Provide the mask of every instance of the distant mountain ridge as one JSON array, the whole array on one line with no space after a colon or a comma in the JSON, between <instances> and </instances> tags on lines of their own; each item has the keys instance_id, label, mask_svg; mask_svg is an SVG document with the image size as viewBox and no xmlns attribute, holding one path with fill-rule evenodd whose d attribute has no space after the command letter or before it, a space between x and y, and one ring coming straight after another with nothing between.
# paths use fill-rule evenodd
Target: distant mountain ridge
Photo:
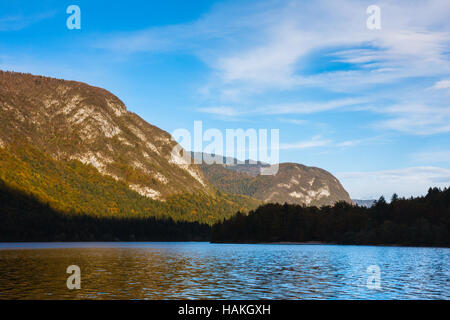
<instances>
[{"instance_id":1,"label":"distant mountain ridge","mask_svg":"<svg viewBox=\"0 0 450 320\"><path fill-rule=\"evenodd\" d=\"M372 207L375 204L376 200L364 200L352 199L352 200L356 205L368 208Z\"/></svg>"},{"instance_id":2,"label":"distant mountain ridge","mask_svg":"<svg viewBox=\"0 0 450 320\"><path fill-rule=\"evenodd\" d=\"M230 159L229 163L234 163L233 165L221 164L202 164L201 167L206 178L221 191L233 194L243 194L260 200L264 202L299 204L310 206L315 206L332 205L340 201L344 201L349 203L353 203L349 195L337 179L330 173L322 169L314 167L310 167L295 163L283 163L279 164L278 172L274 175L261 175L259 174L262 167L266 167L269 165L260 162L240 161L234 159Z\"/></svg>"},{"instance_id":3,"label":"distant mountain ridge","mask_svg":"<svg viewBox=\"0 0 450 320\"><path fill-rule=\"evenodd\" d=\"M215 157L222 160L221 164L225 165L225 168L239 173L245 173L255 177L261 174L261 168L265 168L270 167L270 164L265 163L260 161L248 160L242 161L232 157L228 157L219 155L213 155L207 154L211 157ZM205 153L195 152L191 152L192 159L197 159L201 161L203 165L208 164L205 160L203 162Z\"/></svg>"}]
</instances>

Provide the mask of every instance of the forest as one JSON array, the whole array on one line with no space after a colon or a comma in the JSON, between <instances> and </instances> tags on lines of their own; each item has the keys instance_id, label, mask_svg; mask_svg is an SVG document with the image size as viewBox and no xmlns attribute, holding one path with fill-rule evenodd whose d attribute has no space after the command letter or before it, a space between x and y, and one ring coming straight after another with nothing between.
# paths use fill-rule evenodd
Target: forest
<instances>
[{"instance_id":1,"label":"forest","mask_svg":"<svg viewBox=\"0 0 450 320\"><path fill-rule=\"evenodd\" d=\"M210 225L194 222L175 222L171 217L163 218L150 217L97 216L79 213L66 214L54 209L47 203L43 203L33 196L9 187L0 179L0 201L1 205L0 220L0 242L51 241L208 241L210 234Z\"/></svg>"},{"instance_id":2,"label":"forest","mask_svg":"<svg viewBox=\"0 0 450 320\"><path fill-rule=\"evenodd\" d=\"M47 204L57 212L71 216L83 214L100 218L116 217L127 218L152 218L163 219L169 217L175 221L186 222L197 222L211 225L216 222L232 216L238 211L248 211L256 208L261 202L246 196L228 194L218 191L214 194L198 193L185 193L175 194L169 197L164 201L158 201L140 195L128 187L126 183L101 174L93 166L84 164L76 160L68 161L57 161L38 149L27 146L21 145L13 151L6 149L0 148L0 180L11 190L16 190L36 199L42 203ZM4 206L0 203L0 213L4 210Z\"/></svg>"},{"instance_id":3,"label":"forest","mask_svg":"<svg viewBox=\"0 0 450 320\"><path fill-rule=\"evenodd\" d=\"M266 204L259 206L245 198L218 192L216 197L197 194L182 194L173 196L164 202L151 200L141 196L111 178L99 175L95 169L77 162L56 162L35 150L26 148L22 153L11 154L4 149L0 149L0 241L200 241L250 243L273 242L305 242L316 241L324 243L377 245L450 246L450 189L430 188L426 196L406 199L394 195L389 203L382 197L370 208L360 207L344 202L337 202L334 206L312 207L284 204ZM255 208L249 212L245 209L249 207Z\"/></svg>"},{"instance_id":4,"label":"forest","mask_svg":"<svg viewBox=\"0 0 450 320\"><path fill-rule=\"evenodd\" d=\"M299 205L264 204L247 215L239 212L231 218L212 226L211 241L218 243L253 243L276 242L315 242L339 244L376 245L433 246L450 247L450 188L441 189L435 188L430 188L426 196L406 199L394 195L388 204L383 196L370 208L361 207L343 202L337 202L334 206L314 207L307 207Z\"/></svg>"}]
</instances>

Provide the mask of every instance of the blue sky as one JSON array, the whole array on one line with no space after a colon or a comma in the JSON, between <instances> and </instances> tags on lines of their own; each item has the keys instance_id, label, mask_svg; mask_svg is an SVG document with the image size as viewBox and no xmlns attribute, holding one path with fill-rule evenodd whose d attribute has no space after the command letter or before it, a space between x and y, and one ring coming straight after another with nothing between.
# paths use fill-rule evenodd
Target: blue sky
<instances>
[{"instance_id":1,"label":"blue sky","mask_svg":"<svg viewBox=\"0 0 450 320\"><path fill-rule=\"evenodd\" d=\"M446 0L416 1L178 1L38 1L0 0L0 69L24 72L80 81L105 88L123 100L129 109L149 122L171 133L178 128L193 130L194 120L203 120L203 128L234 129L280 129L280 160L324 168L338 177L353 198L376 198L383 194L388 198L395 192L402 196L423 195L430 186L450 186L450 2ZM66 8L73 3L81 8L81 30L68 30L66 26ZM374 3L381 8L381 30L368 30L366 8Z\"/></svg>"}]
</instances>

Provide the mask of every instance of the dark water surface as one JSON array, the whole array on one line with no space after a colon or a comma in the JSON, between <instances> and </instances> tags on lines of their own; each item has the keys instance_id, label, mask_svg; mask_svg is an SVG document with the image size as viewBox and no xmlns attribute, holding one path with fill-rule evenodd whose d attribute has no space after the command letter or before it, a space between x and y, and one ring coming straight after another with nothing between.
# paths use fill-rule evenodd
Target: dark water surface
<instances>
[{"instance_id":1,"label":"dark water surface","mask_svg":"<svg viewBox=\"0 0 450 320\"><path fill-rule=\"evenodd\" d=\"M450 249L442 248L375 247L369 246L308 245L259 245L192 243L42 243L12 244L0 243L0 299L450 299ZM69 265L78 265L81 269L81 290L69 290L66 285L67 276L66 269ZM377 265L380 269L380 289L367 288L367 267Z\"/></svg>"}]
</instances>

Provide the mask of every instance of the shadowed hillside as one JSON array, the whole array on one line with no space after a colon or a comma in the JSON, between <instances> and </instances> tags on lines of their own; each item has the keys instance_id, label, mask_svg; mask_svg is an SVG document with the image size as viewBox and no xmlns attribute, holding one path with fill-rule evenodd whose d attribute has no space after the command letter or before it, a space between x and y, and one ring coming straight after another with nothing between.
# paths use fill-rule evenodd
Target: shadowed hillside
<instances>
[{"instance_id":1,"label":"shadowed hillside","mask_svg":"<svg viewBox=\"0 0 450 320\"><path fill-rule=\"evenodd\" d=\"M49 204L43 203L31 195L13 189L0 180L0 201L2 205L0 211L0 241L4 242L19 241L151 241L208 241L211 228L205 224L182 222L175 222L171 219L158 219L154 217L97 217L80 213L66 214L53 209Z\"/></svg>"}]
</instances>

